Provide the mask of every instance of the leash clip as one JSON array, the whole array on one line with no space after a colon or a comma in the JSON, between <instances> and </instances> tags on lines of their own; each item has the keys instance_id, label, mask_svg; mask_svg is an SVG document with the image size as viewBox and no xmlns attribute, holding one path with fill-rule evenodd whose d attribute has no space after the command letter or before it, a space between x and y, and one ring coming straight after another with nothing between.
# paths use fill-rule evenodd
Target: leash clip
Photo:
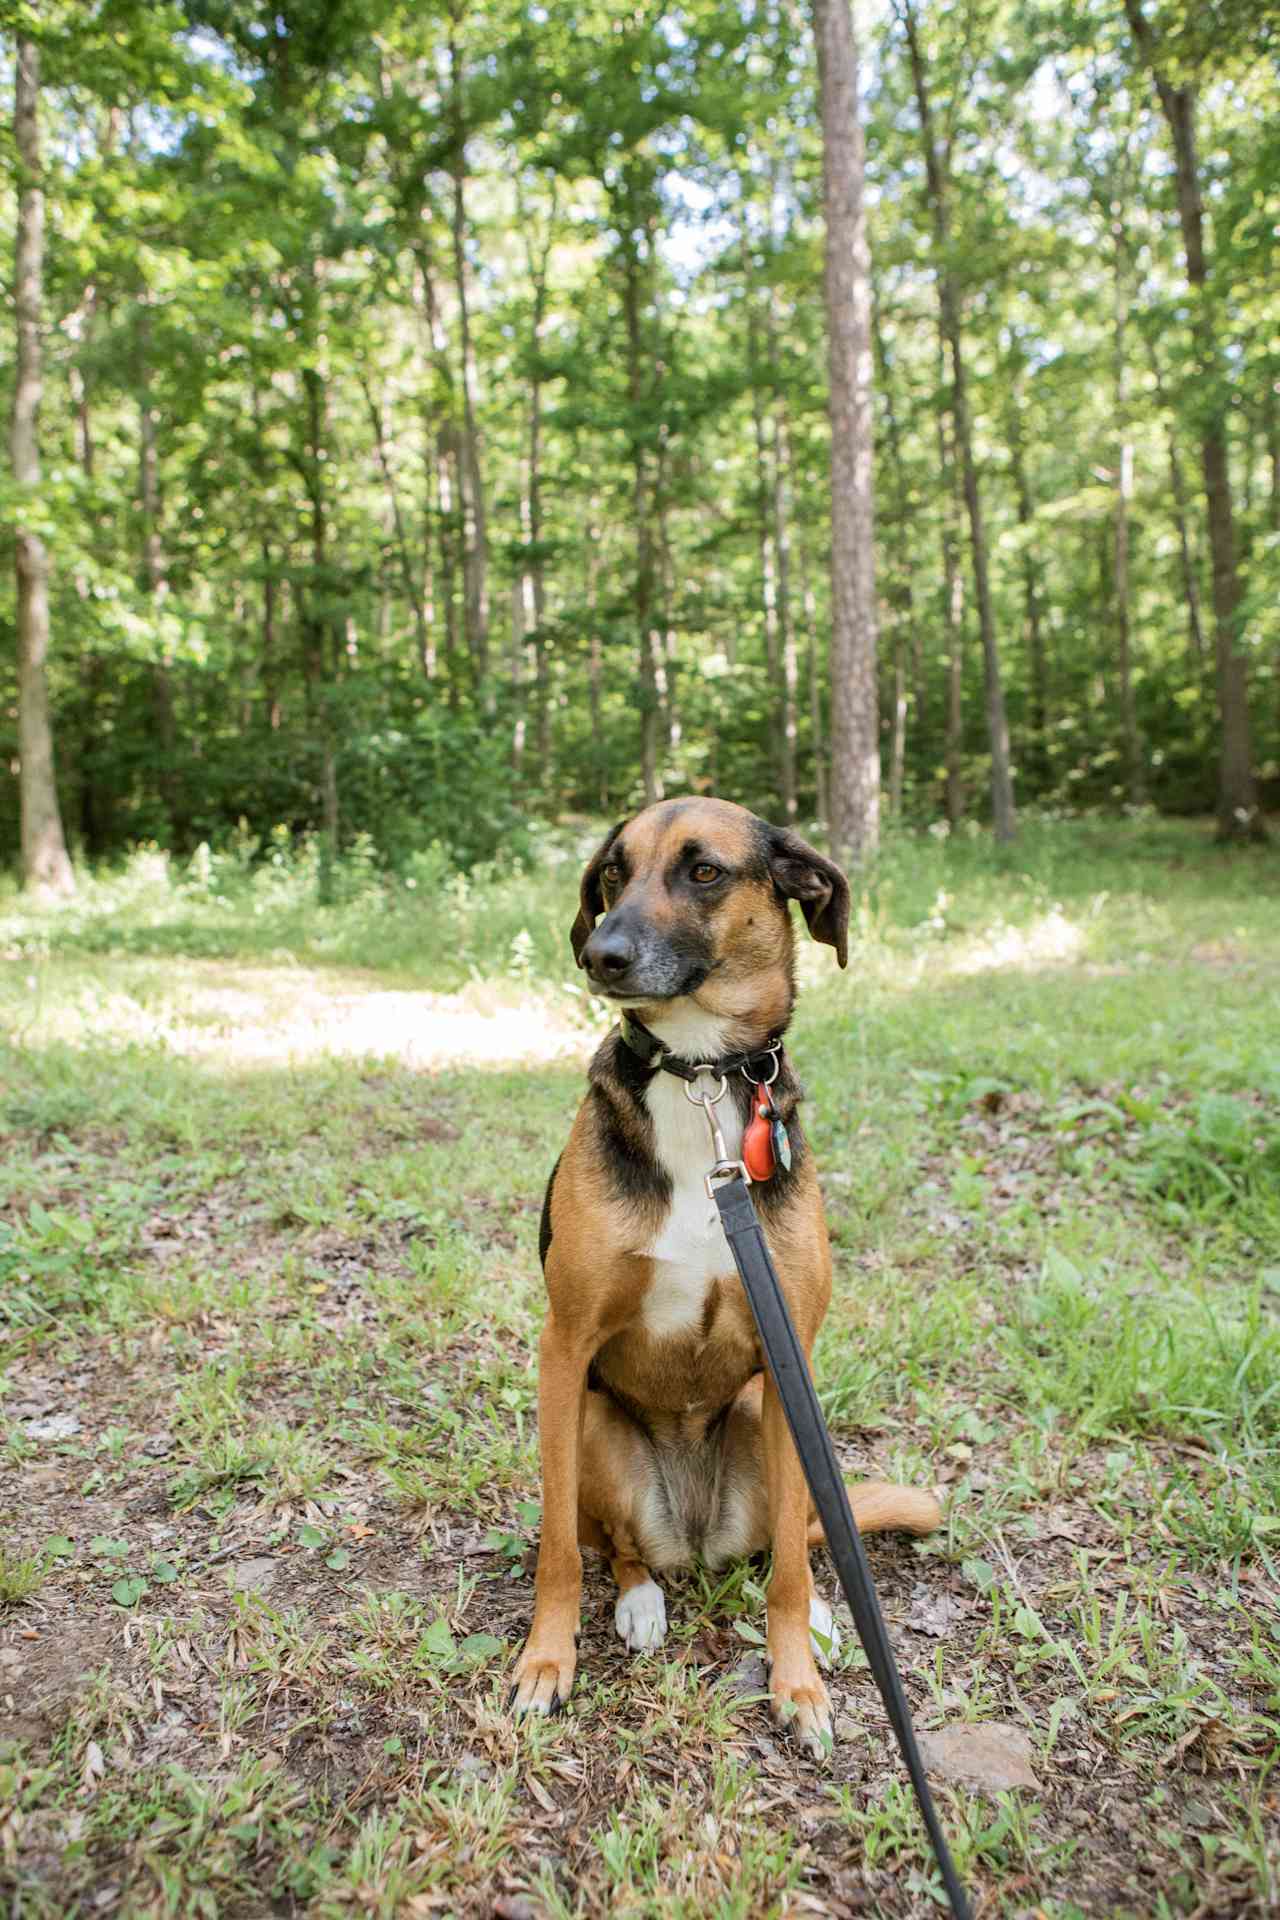
<instances>
[{"instance_id":1,"label":"leash clip","mask_svg":"<svg viewBox=\"0 0 1280 1920\"><path fill-rule=\"evenodd\" d=\"M751 1176L742 1160L729 1158L726 1142L714 1111L727 1090L727 1076L717 1073L720 1084L717 1092L695 1090L693 1081L685 1081L685 1094L690 1103L702 1107L710 1128L715 1159L712 1167L705 1176L704 1183L709 1197L714 1199L718 1186L738 1176L747 1184L751 1184ZM693 1069L694 1074L705 1072L716 1073L715 1067L709 1063L701 1063Z\"/></svg>"}]
</instances>

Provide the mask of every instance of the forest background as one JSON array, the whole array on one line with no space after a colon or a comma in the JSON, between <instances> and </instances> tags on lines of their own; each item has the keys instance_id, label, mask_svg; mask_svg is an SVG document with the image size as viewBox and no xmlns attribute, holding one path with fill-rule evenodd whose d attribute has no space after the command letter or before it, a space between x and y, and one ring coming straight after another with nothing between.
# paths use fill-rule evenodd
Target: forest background
<instances>
[{"instance_id":1,"label":"forest background","mask_svg":"<svg viewBox=\"0 0 1280 1920\"><path fill-rule=\"evenodd\" d=\"M459 866L522 848L537 816L618 812L663 792L710 788L820 831L831 806L830 473L819 74L808 17L788 1L424 7L393 0L104 0L90 8L8 6L8 49L24 45L39 151L16 129L0 218L23 238L19 191L44 191L45 258L32 324L43 331L43 396L5 516L45 547L50 571L48 687L62 821L73 851L95 861L148 841L174 851L311 834L393 871L434 842ZM863 79L875 434L877 684L869 678L888 809L911 823L993 814L1001 838L1016 832L1016 806L1217 811L1222 830L1254 832L1280 775L1280 352L1274 269L1280 147L1274 16L1258 5L1147 8L1138 0L889 0L864 22ZM0 647L0 759L18 772L18 647ZM0 859L17 860L20 787L0 780ZM16 601L6 578L0 622L13 633Z\"/></svg>"}]
</instances>

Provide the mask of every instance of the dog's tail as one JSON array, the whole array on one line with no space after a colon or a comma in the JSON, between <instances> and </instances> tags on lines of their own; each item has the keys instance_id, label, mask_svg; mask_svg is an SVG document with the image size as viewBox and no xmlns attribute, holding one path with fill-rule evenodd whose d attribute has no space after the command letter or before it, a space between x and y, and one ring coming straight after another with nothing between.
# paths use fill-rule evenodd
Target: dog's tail
<instances>
[{"instance_id":1,"label":"dog's tail","mask_svg":"<svg viewBox=\"0 0 1280 1920\"><path fill-rule=\"evenodd\" d=\"M943 1517L942 1507L935 1495L929 1491L886 1482L870 1481L857 1484L847 1483L847 1491L854 1519L860 1533L899 1529L918 1535L929 1534L941 1525ZM807 1542L811 1546L825 1544L825 1535L821 1522L815 1516L810 1523Z\"/></svg>"}]
</instances>

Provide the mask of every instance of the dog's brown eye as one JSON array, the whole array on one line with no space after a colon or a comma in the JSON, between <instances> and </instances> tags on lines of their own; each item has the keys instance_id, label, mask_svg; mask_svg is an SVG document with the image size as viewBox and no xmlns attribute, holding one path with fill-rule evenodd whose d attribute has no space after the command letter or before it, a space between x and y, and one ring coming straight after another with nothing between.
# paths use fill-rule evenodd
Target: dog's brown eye
<instances>
[{"instance_id":1,"label":"dog's brown eye","mask_svg":"<svg viewBox=\"0 0 1280 1920\"><path fill-rule=\"evenodd\" d=\"M717 866L711 863L704 862L696 865L691 869L691 877L697 884L706 885L713 883L722 876L722 870Z\"/></svg>"},{"instance_id":2,"label":"dog's brown eye","mask_svg":"<svg viewBox=\"0 0 1280 1920\"><path fill-rule=\"evenodd\" d=\"M620 882L622 875L621 868L617 863L609 862L602 867L600 874L601 881L606 887L611 888Z\"/></svg>"}]
</instances>

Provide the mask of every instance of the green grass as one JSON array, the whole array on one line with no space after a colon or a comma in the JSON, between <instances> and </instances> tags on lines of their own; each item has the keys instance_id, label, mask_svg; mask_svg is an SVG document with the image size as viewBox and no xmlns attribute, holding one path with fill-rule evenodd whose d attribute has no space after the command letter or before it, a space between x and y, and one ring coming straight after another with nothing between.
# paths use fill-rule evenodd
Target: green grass
<instances>
[{"instance_id":1,"label":"green grass","mask_svg":"<svg viewBox=\"0 0 1280 1920\"><path fill-rule=\"evenodd\" d=\"M429 856L394 882L354 860L322 909L307 849L207 857L177 876L150 853L55 914L0 900L0 1886L20 1914L466 1913L721 1915L934 1911L934 1870L851 1631L833 1679L839 1738L826 1772L797 1757L760 1706L761 1566L673 1582L664 1655L631 1661L612 1637L607 1580L589 1573L579 1683L568 1715L515 1733L504 1716L506 1667L528 1620L537 1507L534 1345L542 1305L535 1246L542 1186L572 1116L599 1021L567 954L585 828L549 837L532 872L453 879ZM1273 853L1216 851L1193 825L1032 822L1010 854L976 836L896 838L856 895L849 971L806 944L793 1042L833 1232L837 1287L818 1353L819 1385L851 1468L944 1485L949 1523L932 1543L876 1542L872 1560L921 1726L1011 1722L1028 1733L1039 1789L989 1795L942 1783L943 1814L985 1913L1265 1913L1280 1896L1273 1758L1280 1727L1280 888Z\"/></svg>"}]
</instances>

